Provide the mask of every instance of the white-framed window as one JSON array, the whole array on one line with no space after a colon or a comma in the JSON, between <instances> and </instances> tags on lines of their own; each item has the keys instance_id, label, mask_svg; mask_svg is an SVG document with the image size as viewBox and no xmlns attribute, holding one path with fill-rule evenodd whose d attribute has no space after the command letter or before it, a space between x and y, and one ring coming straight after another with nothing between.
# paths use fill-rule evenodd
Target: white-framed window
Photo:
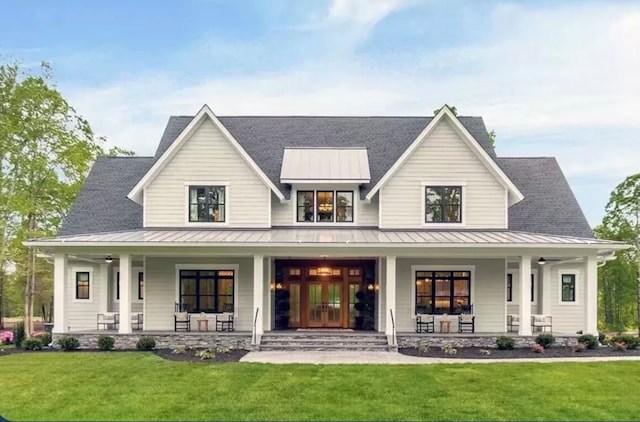
<instances>
[{"instance_id":1,"label":"white-framed window","mask_svg":"<svg viewBox=\"0 0 640 422\"><path fill-rule=\"evenodd\" d=\"M355 223L354 200L354 190L310 189L308 190L297 190L295 201L295 221L298 223Z\"/></svg>"},{"instance_id":2,"label":"white-framed window","mask_svg":"<svg viewBox=\"0 0 640 422\"><path fill-rule=\"evenodd\" d=\"M189 226L206 227L210 227L220 225L228 225L230 216L229 214L230 190L229 182L219 181L195 182L185 181L185 225Z\"/></svg>"},{"instance_id":3,"label":"white-framed window","mask_svg":"<svg viewBox=\"0 0 640 422\"><path fill-rule=\"evenodd\" d=\"M90 267L76 267L72 269L73 285L73 302L93 302L94 278L94 269Z\"/></svg>"},{"instance_id":4,"label":"white-framed window","mask_svg":"<svg viewBox=\"0 0 640 422\"><path fill-rule=\"evenodd\" d=\"M475 266L471 265L412 265L411 269L412 287L411 291L412 319L419 313L439 314L448 313L454 314L467 312L474 304L475 278Z\"/></svg>"},{"instance_id":5,"label":"white-framed window","mask_svg":"<svg viewBox=\"0 0 640 422\"><path fill-rule=\"evenodd\" d=\"M519 273L513 272L508 272L506 279L506 301L510 304L519 304L519 289L520 285L518 281L519 279ZM537 270L533 270L530 277L530 300L532 305L537 305L538 288L538 274Z\"/></svg>"},{"instance_id":6,"label":"white-framed window","mask_svg":"<svg viewBox=\"0 0 640 422\"><path fill-rule=\"evenodd\" d=\"M557 272L558 296L558 304L562 305L571 306L580 305L581 301L580 294L581 290L582 274L581 270L568 268L564 269L560 268Z\"/></svg>"},{"instance_id":7,"label":"white-framed window","mask_svg":"<svg viewBox=\"0 0 640 422\"><path fill-rule=\"evenodd\" d=\"M465 227L466 183L453 183L421 182L423 226L432 228L453 227Z\"/></svg>"}]
</instances>

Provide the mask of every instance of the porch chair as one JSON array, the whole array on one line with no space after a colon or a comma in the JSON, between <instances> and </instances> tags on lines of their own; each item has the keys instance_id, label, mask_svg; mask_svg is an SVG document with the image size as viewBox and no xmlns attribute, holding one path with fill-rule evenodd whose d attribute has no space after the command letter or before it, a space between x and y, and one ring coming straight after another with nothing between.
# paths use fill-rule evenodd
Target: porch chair
<instances>
[{"instance_id":1,"label":"porch chair","mask_svg":"<svg viewBox=\"0 0 640 422\"><path fill-rule=\"evenodd\" d=\"M143 319L143 314L138 312L134 312L136 313L132 313L131 321L132 325L132 329L136 330L140 330L142 329Z\"/></svg>"},{"instance_id":2,"label":"porch chair","mask_svg":"<svg viewBox=\"0 0 640 422\"><path fill-rule=\"evenodd\" d=\"M430 333L435 333L435 324L433 315L425 314L417 314L416 319L416 332L419 333L425 332Z\"/></svg>"},{"instance_id":3,"label":"porch chair","mask_svg":"<svg viewBox=\"0 0 640 422\"><path fill-rule=\"evenodd\" d=\"M461 333L465 332L468 333L475 333L475 316L472 314L462 314L458 316L458 332Z\"/></svg>"},{"instance_id":4,"label":"porch chair","mask_svg":"<svg viewBox=\"0 0 640 422\"><path fill-rule=\"evenodd\" d=\"M224 304L223 309L223 313L216 315L216 331L234 331L234 313L233 304Z\"/></svg>"},{"instance_id":5,"label":"porch chair","mask_svg":"<svg viewBox=\"0 0 640 422\"><path fill-rule=\"evenodd\" d=\"M174 331L190 331L190 318L189 314L187 310L186 304L179 303L175 303L174 322Z\"/></svg>"},{"instance_id":6,"label":"porch chair","mask_svg":"<svg viewBox=\"0 0 640 422\"><path fill-rule=\"evenodd\" d=\"M112 330L117 329L118 319L118 313L98 313L97 316L97 331L102 327L103 330Z\"/></svg>"},{"instance_id":7,"label":"porch chair","mask_svg":"<svg viewBox=\"0 0 640 422\"><path fill-rule=\"evenodd\" d=\"M532 332L539 331L546 331L547 327L552 332L552 316L548 315L531 315L531 326Z\"/></svg>"},{"instance_id":8,"label":"porch chair","mask_svg":"<svg viewBox=\"0 0 640 422\"><path fill-rule=\"evenodd\" d=\"M508 332L511 332L516 331L519 327L520 323L520 319L519 315L515 314L510 314L508 315L507 316L507 328Z\"/></svg>"}]
</instances>

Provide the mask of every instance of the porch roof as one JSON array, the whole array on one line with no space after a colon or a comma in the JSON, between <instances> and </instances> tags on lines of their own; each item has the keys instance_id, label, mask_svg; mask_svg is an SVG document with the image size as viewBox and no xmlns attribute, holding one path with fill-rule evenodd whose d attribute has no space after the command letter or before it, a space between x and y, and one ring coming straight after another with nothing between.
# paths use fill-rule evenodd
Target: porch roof
<instances>
[{"instance_id":1,"label":"porch roof","mask_svg":"<svg viewBox=\"0 0 640 422\"><path fill-rule=\"evenodd\" d=\"M279 228L262 230L234 229L219 230L197 229L149 229L66 236L29 240L26 245L38 247L74 246L214 246L316 246L419 247L554 247L562 247L615 250L629 248L625 243L598 239L543 234L506 230L433 230L411 231L369 229Z\"/></svg>"}]
</instances>

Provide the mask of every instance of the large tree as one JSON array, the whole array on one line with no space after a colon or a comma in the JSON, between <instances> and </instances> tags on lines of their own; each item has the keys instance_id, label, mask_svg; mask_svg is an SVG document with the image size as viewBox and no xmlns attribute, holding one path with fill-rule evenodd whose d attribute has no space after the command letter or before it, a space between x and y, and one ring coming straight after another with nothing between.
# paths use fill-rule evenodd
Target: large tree
<instances>
[{"instance_id":1,"label":"large tree","mask_svg":"<svg viewBox=\"0 0 640 422\"><path fill-rule=\"evenodd\" d=\"M606 213L603 221L601 230L609 234L608 238L624 241L634 246L627 251L621 252L618 254L634 263L635 270L632 274L626 276L635 278L635 304L636 324L640 333L640 211L640 173L629 176L617 186L611 194L609 201L605 209Z\"/></svg>"},{"instance_id":2,"label":"large tree","mask_svg":"<svg viewBox=\"0 0 640 422\"><path fill-rule=\"evenodd\" d=\"M71 205L96 157L105 152L102 146L104 139L95 137L89 125L64 98L52 83L50 67L44 63L37 72L26 72L15 64L1 64L0 69L0 234L0 278L5 272L7 263L11 262L15 267L15 278L22 281L24 297L25 329L28 336L33 329L34 300L37 286L50 278L50 271L37 256L37 251L23 246L24 240L55 234L63 217Z\"/></svg>"}]
</instances>

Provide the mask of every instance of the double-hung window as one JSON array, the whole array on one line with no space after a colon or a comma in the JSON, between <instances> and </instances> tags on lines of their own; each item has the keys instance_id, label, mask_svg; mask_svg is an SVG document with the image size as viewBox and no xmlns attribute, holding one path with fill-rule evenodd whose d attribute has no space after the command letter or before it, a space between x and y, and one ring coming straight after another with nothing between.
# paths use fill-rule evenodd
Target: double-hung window
<instances>
[{"instance_id":1,"label":"double-hung window","mask_svg":"<svg viewBox=\"0 0 640 422\"><path fill-rule=\"evenodd\" d=\"M234 270L181 270L179 276L179 300L181 304L185 305L187 312L205 312L209 313L224 312L232 312L234 308Z\"/></svg>"},{"instance_id":2,"label":"double-hung window","mask_svg":"<svg viewBox=\"0 0 640 422\"><path fill-rule=\"evenodd\" d=\"M226 190L225 186L189 186L189 222L217 222L221 223L225 222L226 216Z\"/></svg>"},{"instance_id":3,"label":"double-hung window","mask_svg":"<svg viewBox=\"0 0 640 422\"><path fill-rule=\"evenodd\" d=\"M312 190L308 191L297 191L296 216L296 222L311 223L315 222L320 223L354 223L354 191Z\"/></svg>"},{"instance_id":4,"label":"double-hung window","mask_svg":"<svg viewBox=\"0 0 640 422\"><path fill-rule=\"evenodd\" d=\"M137 300L143 300L144 296L144 272L138 272L137 296ZM116 273L116 300L120 300L120 273L118 270Z\"/></svg>"},{"instance_id":5,"label":"double-hung window","mask_svg":"<svg viewBox=\"0 0 640 422\"><path fill-rule=\"evenodd\" d=\"M513 302L513 274L509 273L507 275L506 294L506 298L507 302ZM532 303L535 303L535 274L531 272L531 277L530 294L531 298L530 299Z\"/></svg>"},{"instance_id":6,"label":"double-hung window","mask_svg":"<svg viewBox=\"0 0 640 422\"><path fill-rule=\"evenodd\" d=\"M76 272L76 279L75 298L79 300L86 300L90 299L90 273L85 271L81 272Z\"/></svg>"},{"instance_id":7,"label":"double-hung window","mask_svg":"<svg viewBox=\"0 0 640 422\"><path fill-rule=\"evenodd\" d=\"M576 302L576 274L561 274L561 302Z\"/></svg>"},{"instance_id":8,"label":"double-hung window","mask_svg":"<svg viewBox=\"0 0 640 422\"><path fill-rule=\"evenodd\" d=\"M425 186L425 223L462 223L462 186Z\"/></svg>"}]
</instances>

